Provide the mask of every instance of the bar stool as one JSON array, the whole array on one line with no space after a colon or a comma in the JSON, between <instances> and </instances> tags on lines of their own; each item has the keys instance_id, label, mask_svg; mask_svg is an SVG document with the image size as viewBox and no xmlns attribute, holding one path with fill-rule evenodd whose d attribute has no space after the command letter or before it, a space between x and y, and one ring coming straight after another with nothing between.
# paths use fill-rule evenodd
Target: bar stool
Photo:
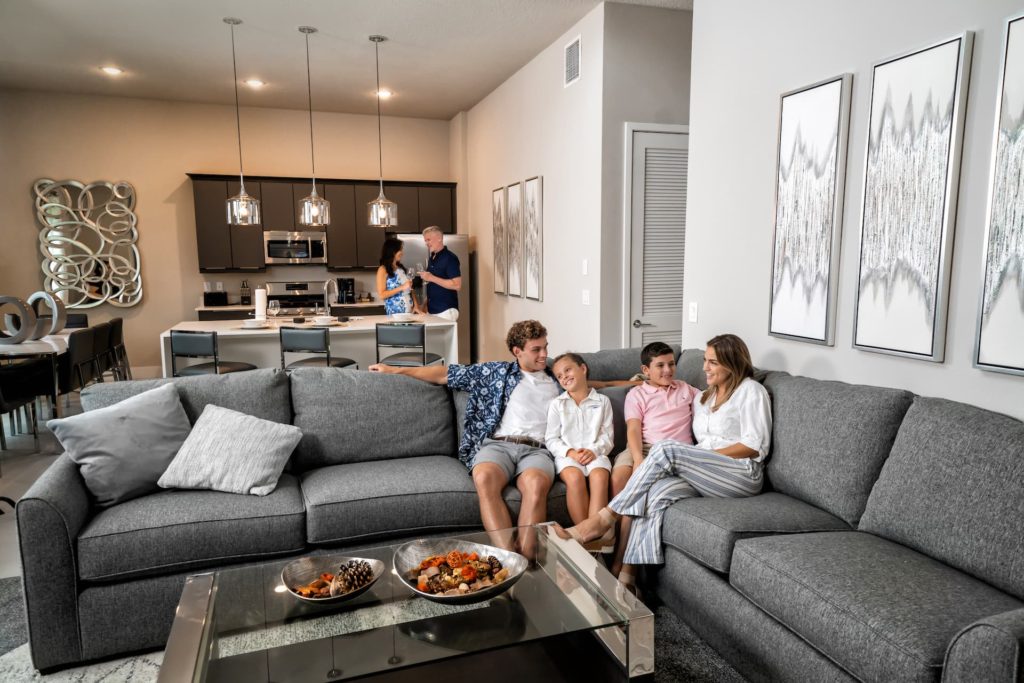
<instances>
[{"instance_id":1,"label":"bar stool","mask_svg":"<svg viewBox=\"0 0 1024 683\"><path fill-rule=\"evenodd\" d=\"M191 376L210 374L223 374L257 369L255 365L242 362L220 360L218 350L218 336L216 332L170 330L172 377ZM179 369L176 363L177 357L192 358L213 358L212 362L201 363L186 366Z\"/></svg>"},{"instance_id":2,"label":"bar stool","mask_svg":"<svg viewBox=\"0 0 1024 683\"><path fill-rule=\"evenodd\" d=\"M325 328L315 329L310 329L287 327L281 327L279 331L281 352L281 369L289 370L301 367L351 367L358 370L357 362L352 359L344 357L331 357L329 338L329 330ZM308 358L295 361L285 365L285 353L313 353L323 355L323 358Z\"/></svg>"},{"instance_id":3,"label":"bar stool","mask_svg":"<svg viewBox=\"0 0 1024 683\"><path fill-rule=\"evenodd\" d=\"M438 363L444 364L444 360L441 355L434 353L428 353L425 348L425 325L421 323L377 323L376 330L377 362L385 365L407 367L414 367L431 365ZM392 349L406 349L381 358L381 348Z\"/></svg>"}]
</instances>

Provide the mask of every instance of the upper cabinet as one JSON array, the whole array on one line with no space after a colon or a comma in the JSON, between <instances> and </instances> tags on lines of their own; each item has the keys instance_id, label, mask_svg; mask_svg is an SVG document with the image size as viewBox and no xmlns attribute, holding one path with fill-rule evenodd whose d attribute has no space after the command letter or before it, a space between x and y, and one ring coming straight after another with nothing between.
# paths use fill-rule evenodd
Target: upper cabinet
<instances>
[{"instance_id":1,"label":"upper cabinet","mask_svg":"<svg viewBox=\"0 0 1024 683\"><path fill-rule=\"evenodd\" d=\"M304 229L298 222L298 204L312 190L310 180L298 178L246 177L246 191L261 201L262 224L257 226L228 226L226 212L226 199L238 192L239 184L236 176L191 174L194 195L197 242L200 272L265 270L263 232L272 230L295 231ZM389 230L368 226L367 204L379 196L379 184L374 181L325 179L317 182L317 192L331 203L331 224L322 228L308 228L327 233L327 267L331 270L377 267L385 235ZM386 197L398 204L399 225L392 230L401 233L417 233L431 225L437 225L447 233L455 232L456 187L454 183L423 183L384 181Z\"/></svg>"}]
</instances>

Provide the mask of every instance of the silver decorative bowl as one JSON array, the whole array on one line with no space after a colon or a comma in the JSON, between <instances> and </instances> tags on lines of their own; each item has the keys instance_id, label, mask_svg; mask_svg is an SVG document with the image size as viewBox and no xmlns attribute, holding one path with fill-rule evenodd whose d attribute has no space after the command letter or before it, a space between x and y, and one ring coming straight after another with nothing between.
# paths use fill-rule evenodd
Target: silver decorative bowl
<instances>
[{"instance_id":1,"label":"silver decorative bowl","mask_svg":"<svg viewBox=\"0 0 1024 683\"><path fill-rule=\"evenodd\" d=\"M395 572L412 592L436 603L460 605L482 602L502 594L514 585L524 574L529 564L528 560L521 554L496 547L453 538L418 539L404 544L395 550L393 562ZM481 559L493 554L501 563L503 568L509 568L509 576L502 582L489 587L463 594L447 596L418 590L416 581L422 561L434 555L446 554L454 549L464 553L476 552Z\"/></svg>"},{"instance_id":2,"label":"silver decorative bowl","mask_svg":"<svg viewBox=\"0 0 1024 683\"><path fill-rule=\"evenodd\" d=\"M353 599L369 590L385 572L384 562L376 559L336 555L307 556L290 562L282 569L281 576L282 583L290 594L296 598L305 602L315 604L330 604L343 602ZM320 598L309 598L299 595L294 589L308 584L324 573L336 574L340 566L351 560L366 561L372 570L372 579L366 584L356 589L340 595Z\"/></svg>"}]
</instances>

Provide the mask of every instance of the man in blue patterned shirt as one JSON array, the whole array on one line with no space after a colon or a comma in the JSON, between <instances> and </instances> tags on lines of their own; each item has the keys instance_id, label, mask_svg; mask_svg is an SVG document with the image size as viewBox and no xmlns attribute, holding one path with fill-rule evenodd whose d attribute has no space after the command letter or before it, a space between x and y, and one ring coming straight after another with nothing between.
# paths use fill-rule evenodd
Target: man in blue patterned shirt
<instances>
[{"instance_id":1,"label":"man in blue patterned shirt","mask_svg":"<svg viewBox=\"0 0 1024 683\"><path fill-rule=\"evenodd\" d=\"M553 458L544 445L548 404L561 390L546 366L548 352L547 331L537 320L515 322L507 334L506 343L515 360L486 362L469 365L410 367L372 365L370 371L407 375L425 381L468 392L463 433L459 447L459 458L470 470L479 497L481 517L484 526L488 531L513 527L511 514L502 497L502 490L512 480L523 496L517 526L527 526L545 521L547 496L554 478Z\"/></svg>"}]
</instances>

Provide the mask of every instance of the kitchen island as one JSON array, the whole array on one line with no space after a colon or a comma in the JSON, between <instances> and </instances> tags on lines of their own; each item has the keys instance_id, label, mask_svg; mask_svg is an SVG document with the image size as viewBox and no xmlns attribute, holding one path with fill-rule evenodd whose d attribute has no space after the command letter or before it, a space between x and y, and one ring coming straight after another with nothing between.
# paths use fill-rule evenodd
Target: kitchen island
<instances>
[{"instance_id":1,"label":"kitchen island","mask_svg":"<svg viewBox=\"0 0 1024 683\"><path fill-rule=\"evenodd\" d=\"M182 321L160 334L162 377L171 377L170 330L201 331L218 332L218 354L221 359L251 363L259 368L280 367L280 353L279 330L280 326L312 327L311 323L295 324L291 318L283 317L269 321L269 327L252 329L244 328L240 320L198 321ZM364 316L351 319L346 323L329 327L331 353L333 357L347 357L355 360L361 370L376 362L376 324L390 322L388 316ZM428 315L416 315L410 322L426 324L426 350L443 356L445 364L458 363L458 343L457 324L444 318ZM311 356L302 354L288 354L288 362ZM182 358L179 363L201 362Z\"/></svg>"}]
</instances>

